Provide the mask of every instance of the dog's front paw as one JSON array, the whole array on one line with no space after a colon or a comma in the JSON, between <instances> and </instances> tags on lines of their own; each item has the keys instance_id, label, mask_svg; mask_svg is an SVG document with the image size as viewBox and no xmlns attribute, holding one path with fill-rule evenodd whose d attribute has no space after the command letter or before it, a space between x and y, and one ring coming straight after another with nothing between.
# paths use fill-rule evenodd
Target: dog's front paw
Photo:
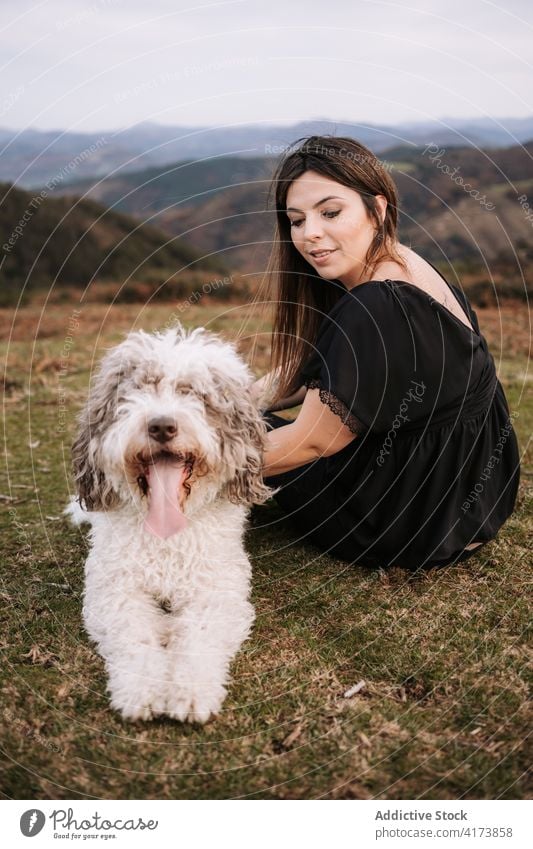
<instances>
[{"instance_id":1,"label":"dog's front paw","mask_svg":"<svg viewBox=\"0 0 533 849\"><path fill-rule=\"evenodd\" d=\"M160 649L158 652L137 652L134 657L129 658L125 667L123 658L118 662L110 664L108 688L110 695L111 706L120 713L125 720L149 720L166 712L166 700L168 681L168 668L166 654Z\"/></svg>"},{"instance_id":2,"label":"dog's front paw","mask_svg":"<svg viewBox=\"0 0 533 849\"><path fill-rule=\"evenodd\" d=\"M143 692L134 693L119 696L111 696L111 706L120 713L123 719L128 721L149 720L166 713L166 701L163 695L148 694Z\"/></svg>"},{"instance_id":3,"label":"dog's front paw","mask_svg":"<svg viewBox=\"0 0 533 849\"><path fill-rule=\"evenodd\" d=\"M171 687L167 705L167 712L170 717L182 721L196 722L203 724L207 722L211 716L218 714L226 695L226 689L220 682L195 681L189 681L182 679L174 683Z\"/></svg>"}]
</instances>

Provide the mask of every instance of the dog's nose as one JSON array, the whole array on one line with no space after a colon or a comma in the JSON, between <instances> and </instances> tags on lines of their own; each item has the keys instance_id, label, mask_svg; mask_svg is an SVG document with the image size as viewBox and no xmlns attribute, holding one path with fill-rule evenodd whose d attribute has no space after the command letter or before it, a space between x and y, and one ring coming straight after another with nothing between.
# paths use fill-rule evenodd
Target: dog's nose
<instances>
[{"instance_id":1,"label":"dog's nose","mask_svg":"<svg viewBox=\"0 0 533 849\"><path fill-rule=\"evenodd\" d=\"M152 419L148 423L148 432L150 437L161 443L171 440L177 434L177 427L175 421L169 417L161 417Z\"/></svg>"}]
</instances>

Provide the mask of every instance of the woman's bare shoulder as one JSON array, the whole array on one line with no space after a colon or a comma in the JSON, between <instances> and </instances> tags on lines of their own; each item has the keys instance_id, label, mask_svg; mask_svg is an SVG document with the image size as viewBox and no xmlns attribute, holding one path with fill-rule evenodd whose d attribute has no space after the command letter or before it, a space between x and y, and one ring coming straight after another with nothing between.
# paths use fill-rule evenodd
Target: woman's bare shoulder
<instances>
[{"instance_id":1,"label":"woman's bare shoulder","mask_svg":"<svg viewBox=\"0 0 533 849\"><path fill-rule=\"evenodd\" d=\"M423 259L411 249L399 243L395 246L398 253L405 263L406 269L396 261L390 259L386 259L379 263L374 270L372 278L377 280L392 279L420 285L420 283L415 283L414 276L420 276L421 264L423 264L435 274L427 262Z\"/></svg>"},{"instance_id":2,"label":"woman's bare shoulder","mask_svg":"<svg viewBox=\"0 0 533 849\"><path fill-rule=\"evenodd\" d=\"M396 249L406 265L406 270L397 262L386 260L379 267L379 274L382 279L383 274L392 279L400 280L415 285L432 296L437 297L448 292L448 286L436 269L421 256L409 247L398 243Z\"/></svg>"},{"instance_id":3,"label":"woman's bare shoulder","mask_svg":"<svg viewBox=\"0 0 533 849\"><path fill-rule=\"evenodd\" d=\"M470 329L473 329L468 317L451 291L450 287L440 274L422 257L410 248L398 243L397 248L398 252L407 265L408 274L397 262L387 261L379 265L379 277L374 274L374 279L386 279L401 280L417 287L437 301Z\"/></svg>"}]
</instances>

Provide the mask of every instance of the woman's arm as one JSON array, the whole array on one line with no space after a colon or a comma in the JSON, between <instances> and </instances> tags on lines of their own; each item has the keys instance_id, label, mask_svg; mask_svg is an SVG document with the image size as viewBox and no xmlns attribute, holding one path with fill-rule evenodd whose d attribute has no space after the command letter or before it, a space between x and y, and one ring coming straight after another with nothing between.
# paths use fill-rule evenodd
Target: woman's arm
<instances>
[{"instance_id":1,"label":"woman's arm","mask_svg":"<svg viewBox=\"0 0 533 849\"><path fill-rule=\"evenodd\" d=\"M331 456L346 447L356 436L327 405L320 400L318 389L308 389L300 413L294 422L267 432L267 447L264 453L263 466L263 477L275 475L300 467L321 457Z\"/></svg>"}]
</instances>

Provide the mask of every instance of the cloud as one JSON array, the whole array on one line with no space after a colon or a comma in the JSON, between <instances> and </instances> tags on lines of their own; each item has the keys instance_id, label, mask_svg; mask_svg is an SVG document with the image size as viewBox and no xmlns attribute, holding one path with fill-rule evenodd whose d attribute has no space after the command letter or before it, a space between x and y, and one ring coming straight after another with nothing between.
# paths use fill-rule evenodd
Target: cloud
<instances>
[{"instance_id":1,"label":"cloud","mask_svg":"<svg viewBox=\"0 0 533 849\"><path fill-rule=\"evenodd\" d=\"M502 8L487 0L439 2L423 0L358 0L331 0L326 4L307 0L273 0L267 5L260 0L213 2L162 0L53 0L34 2L8 0L3 6L0 43L7 65L3 71L4 106L0 105L0 125L14 127L108 129L148 120L171 124L206 125L264 120L282 123L320 115L337 120L355 120L379 123L433 119L442 116L531 115L529 53L532 13L527 3L516 0Z\"/></svg>"}]
</instances>

